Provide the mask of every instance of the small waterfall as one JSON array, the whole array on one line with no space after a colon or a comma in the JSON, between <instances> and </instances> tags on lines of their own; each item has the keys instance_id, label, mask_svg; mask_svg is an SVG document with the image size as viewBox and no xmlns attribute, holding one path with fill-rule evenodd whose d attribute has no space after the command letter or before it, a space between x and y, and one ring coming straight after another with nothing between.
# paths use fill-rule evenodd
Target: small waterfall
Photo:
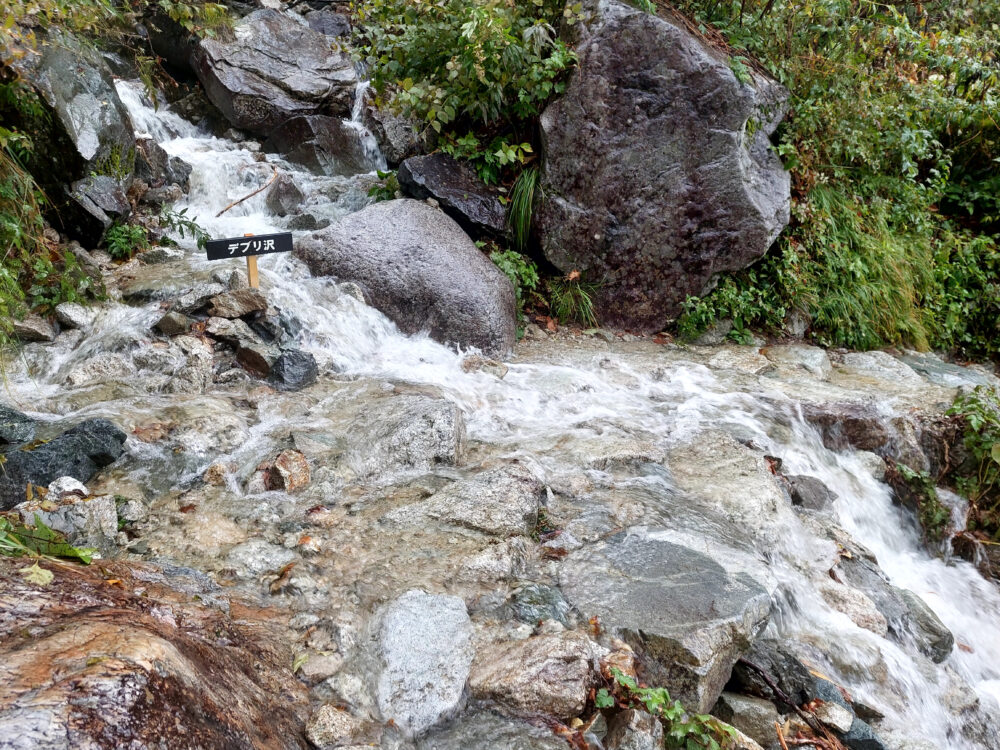
<instances>
[{"instance_id":1,"label":"small waterfall","mask_svg":"<svg viewBox=\"0 0 1000 750\"><path fill-rule=\"evenodd\" d=\"M912 516L893 504L889 487L874 478L859 454L827 450L815 429L802 418L799 403L776 389L766 392L677 355L671 359L563 348L511 366L504 380L479 372L463 372L460 355L424 336L405 337L380 313L343 294L330 279L315 278L292 256L260 258L264 289L270 301L298 323L297 345L314 353L321 365L349 379L402 382L438 389L464 410L470 439L536 464L553 477L581 474L580 457L592 442L613 433L669 448L708 428L729 432L782 459L786 473L816 476L838 495L834 508L838 524L873 553L893 585L913 591L950 627L959 645L942 665L933 664L907 645L859 627L823 600L816 590L837 550L793 515L772 530L782 543L757 551L757 563L768 568L776 608L770 633L810 654L816 667L848 688L855 697L886 711L885 727L937 747L974 750L983 746L961 736L962 718L951 709L947 696L956 680L967 682L993 712L1000 697L1000 591L966 562L933 558L924 548ZM286 221L269 213L261 195L216 219L218 210L268 180L271 170L251 148L203 133L165 108L154 112L137 83L123 82L118 87L137 128L153 135L169 153L192 164L191 192L182 205L216 237L281 230ZM367 200L359 176L334 178L313 175L296 166L272 159L307 192L309 211L335 219L363 206ZM153 303L144 308L111 307L97 322L84 343L38 371L57 373L114 345L112 335L124 325L137 331L148 327L159 308ZM13 374L11 387L40 410L63 389L56 374L29 379ZM101 404L87 408L89 414L143 413L164 396L109 393ZM247 461L283 423L279 403L296 395L276 394L270 417L251 428L253 438L231 455ZM679 512L669 474L661 469L634 481L645 497L655 497L666 515ZM361 120L368 84L359 85L351 124L362 136L378 169L386 164ZM194 274L208 275L210 267L190 242L186 264ZM705 536L705 544L725 549L729 540ZM194 398L177 393L168 397L179 403ZM622 481L621 492L637 489Z\"/></svg>"},{"instance_id":2,"label":"small waterfall","mask_svg":"<svg viewBox=\"0 0 1000 750\"><path fill-rule=\"evenodd\" d=\"M366 80L361 80L356 87L351 119L346 121L350 127L357 132L367 159L373 170L383 171L387 169L386 160L380 149L376 138L365 125L363 120L370 90L370 82Z\"/></svg>"}]
</instances>

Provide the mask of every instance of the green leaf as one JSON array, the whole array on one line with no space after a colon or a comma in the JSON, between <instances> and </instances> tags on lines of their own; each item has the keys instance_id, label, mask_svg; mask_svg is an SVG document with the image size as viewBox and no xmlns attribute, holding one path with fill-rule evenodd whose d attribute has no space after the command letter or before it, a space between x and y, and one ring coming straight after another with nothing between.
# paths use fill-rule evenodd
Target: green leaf
<instances>
[{"instance_id":1,"label":"green leaf","mask_svg":"<svg viewBox=\"0 0 1000 750\"><path fill-rule=\"evenodd\" d=\"M615 701L613 697L606 688L601 688L597 693L595 697L595 706L598 708L609 708L615 706Z\"/></svg>"},{"instance_id":2,"label":"green leaf","mask_svg":"<svg viewBox=\"0 0 1000 750\"><path fill-rule=\"evenodd\" d=\"M1000 442L998 442L993 444L990 451L990 455L993 461L1000 464Z\"/></svg>"}]
</instances>

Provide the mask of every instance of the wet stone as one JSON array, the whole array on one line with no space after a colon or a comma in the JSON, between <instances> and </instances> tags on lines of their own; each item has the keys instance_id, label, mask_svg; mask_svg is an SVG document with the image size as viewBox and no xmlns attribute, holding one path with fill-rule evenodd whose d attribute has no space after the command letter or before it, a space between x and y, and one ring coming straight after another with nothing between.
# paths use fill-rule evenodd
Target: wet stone
<instances>
[{"instance_id":1,"label":"wet stone","mask_svg":"<svg viewBox=\"0 0 1000 750\"><path fill-rule=\"evenodd\" d=\"M660 721L648 713L640 710L628 709L615 715L609 726L609 730L604 743L606 750L658 750L663 747L663 729Z\"/></svg>"},{"instance_id":2,"label":"wet stone","mask_svg":"<svg viewBox=\"0 0 1000 750\"><path fill-rule=\"evenodd\" d=\"M827 726L839 733L848 732L851 728L854 721L855 717L852 711L836 703L830 702L817 702L817 705L813 712L817 719Z\"/></svg>"},{"instance_id":3,"label":"wet stone","mask_svg":"<svg viewBox=\"0 0 1000 750\"><path fill-rule=\"evenodd\" d=\"M832 506L837 497L822 481L813 477L801 475L786 476L793 505L800 506L812 510L829 510Z\"/></svg>"},{"instance_id":4,"label":"wet stone","mask_svg":"<svg viewBox=\"0 0 1000 750\"><path fill-rule=\"evenodd\" d=\"M232 548L227 555L227 561L240 575L249 576L255 576L276 571L288 563L295 559L295 553L287 549L260 539L252 539Z\"/></svg>"},{"instance_id":5,"label":"wet stone","mask_svg":"<svg viewBox=\"0 0 1000 750\"><path fill-rule=\"evenodd\" d=\"M114 498L108 494L91 498L84 498L80 496L68 496L62 499L61 504L49 510L53 501L34 500L22 503L16 508L23 522L30 525L35 523L38 518L47 526L66 535L72 542L81 546L94 547L107 551L113 547L113 541L117 533L118 518Z\"/></svg>"},{"instance_id":6,"label":"wet stone","mask_svg":"<svg viewBox=\"0 0 1000 750\"><path fill-rule=\"evenodd\" d=\"M28 442L33 439L38 421L12 408L0 403L0 444L19 444Z\"/></svg>"},{"instance_id":7,"label":"wet stone","mask_svg":"<svg viewBox=\"0 0 1000 750\"><path fill-rule=\"evenodd\" d=\"M291 450L285 450L277 456L268 475L268 485L270 490L281 490L287 492L293 492L308 485L310 480L310 470L308 462L302 452Z\"/></svg>"},{"instance_id":8,"label":"wet stone","mask_svg":"<svg viewBox=\"0 0 1000 750\"><path fill-rule=\"evenodd\" d=\"M490 712L479 711L465 714L453 722L431 732L417 743L417 750L566 750L568 744L547 728Z\"/></svg>"},{"instance_id":9,"label":"wet stone","mask_svg":"<svg viewBox=\"0 0 1000 750\"><path fill-rule=\"evenodd\" d=\"M471 644L472 626L463 601L454 596L432 595L414 589L404 594L390 604L381 615L376 632L376 655L381 667L375 676L377 706L385 720L391 720L407 734L419 734L458 710L473 656Z\"/></svg>"},{"instance_id":10,"label":"wet stone","mask_svg":"<svg viewBox=\"0 0 1000 750\"><path fill-rule=\"evenodd\" d=\"M193 313L205 308L214 297L224 292L225 288L221 284L213 283L202 283L184 293L174 301L171 310L183 313Z\"/></svg>"},{"instance_id":11,"label":"wet stone","mask_svg":"<svg viewBox=\"0 0 1000 750\"><path fill-rule=\"evenodd\" d=\"M696 711L706 712L715 704L735 663L767 623L771 604L766 590L746 574L728 575L720 565L698 551L656 538L654 529L632 529L571 553L560 570L560 586L568 601L586 617L597 616L603 627L627 642L638 654L647 683L671 685L671 694Z\"/></svg>"},{"instance_id":12,"label":"wet stone","mask_svg":"<svg viewBox=\"0 0 1000 750\"><path fill-rule=\"evenodd\" d=\"M772 742L775 735L773 724L779 720L779 715L773 703L766 699L732 693L724 692L712 710L713 715L735 727L760 744L767 746Z\"/></svg>"},{"instance_id":13,"label":"wet stone","mask_svg":"<svg viewBox=\"0 0 1000 750\"><path fill-rule=\"evenodd\" d=\"M278 358L272 366L270 372L270 378L280 389L292 391L299 390L314 383L318 376L318 365L313 354L300 350L286 350Z\"/></svg>"},{"instance_id":14,"label":"wet stone","mask_svg":"<svg viewBox=\"0 0 1000 750\"><path fill-rule=\"evenodd\" d=\"M230 319L241 318L256 312L267 310L267 301L259 290L251 288L232 291L228 291L213 297L208 311L210 316Z\"/></svg>"},{"instance_id":15,"label":"wet stone","mask_svg":"<svg viewBox=\"0 0 1000 750\"><path fill-rule=\"evenodd\" d=\"M331 704L327 704L322 706L313 713L306 727L306 736L310 743L318 750L330 750L354 744L356 739L360 745L360 737L364 728L364 723L346 711Z\"/></svg>"},{"instance_id":16,"label":"wet stone","mask_svg":"<svg viewBox=\"0 0 1000 750\"><path fill-rule=\"evenodd\" d=\"M53 325L47 320L38 315L30 314L21 319L15 319L12 324L14 336L23 342L53 342L56 337L56 331Z\"/></svg>"},{"instance_id":17,"label":"wet stone","mask_svg":"<svg viewBox=\"0 0 1000 750\"><path fill-rule=\"evenodd\" d=\"M78 303L68 302L64 302L56 306L55 311L56 317L59 323L65 328L78 329L87 329L92 325L96 317L96 312Z\"/></svg>"},{"instance_id":18,"label":"wet stone","mask_svg":"<svg viewBox=\"0 0 1000 750\"><path fill-rule=\"evenodd\" d=\"M172 311L165 314L153 327L161 333L168 336L175 336L187 333L193 321L190 317L179 312Z\"/></svg>"}]
</instances>

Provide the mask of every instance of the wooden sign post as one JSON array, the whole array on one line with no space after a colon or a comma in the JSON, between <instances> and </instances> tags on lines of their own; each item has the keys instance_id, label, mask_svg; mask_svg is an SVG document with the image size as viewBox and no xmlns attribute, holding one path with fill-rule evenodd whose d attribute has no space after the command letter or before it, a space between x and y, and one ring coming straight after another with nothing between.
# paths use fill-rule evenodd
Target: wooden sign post
<instances>
[{"instance_id":1,"label":"wooden sign post","mask_svg":"<svg viewBox=\"0 0 1000 750\"><path fill-rule=\"evenodd\" d=\"M242 237L213 240L209 240L206 245L207 260L221 260L242 257L246 257L249 284L253 288L259 288L259 277L256 256L266 254L281 252L289 252L293 250L292 234L286 233L259 235L247 234Z\"/></svg>"}]
</instances>

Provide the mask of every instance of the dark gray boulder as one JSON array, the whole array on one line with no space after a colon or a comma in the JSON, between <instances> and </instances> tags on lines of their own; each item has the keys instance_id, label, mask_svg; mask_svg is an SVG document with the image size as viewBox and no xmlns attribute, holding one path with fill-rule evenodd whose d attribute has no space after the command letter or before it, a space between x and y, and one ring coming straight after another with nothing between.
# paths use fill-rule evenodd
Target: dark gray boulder
<instances>
[{"instance_id":1,"label":"dark gray boulder","mask_svg":"<svg viewBox=\"0 0 1000 750\"><path fill-rule=\"evenodd\" d=\"M717 273L742 269L764 254L789 220L790 181L767 139L783 117L787 93L779 84L752 70L745 84L734 75L728 55L678 21L645 12L622 0L584 0L585 21L576 25L578 64L564 95L545 110L541 118L544 164L534 222L545 256L562 271L581 270L585 279L602 285L594 301L603 324L656 332L679 313L686 296L706 293Z\"/></svg>"},{"instance_id":2,"label":"dark gray boulder","mask_svg":"<svg viewBox=\"0 0 1000 750\"><path fill-rule=\"evenodd\" d=\"M738 658L747 651L770 617L770 598L765 588L745 574L730 575L715 561L693 549L658 538L656 529L635 528L569 554L560 570L560 585L567 601L588 618L596 615L602 627L629 643L638 655L646 683L666 686L672 695L693 710L704 713L711 709L720 695Z\"/></svg>"},{"instance_id":3,"label":"dark gray boulder","mask_svg":"<svg viewBox=\"0 0 1000 750\"><path fill-rule=\"evenodd\" d=\"M375 168L363 146L360 132L342 119L320 115L313 115L292 118L283 123L273 131L263 145L265 151L280 154L290 161L307 167L317 173L331 176L342 175L347 176L371 171Z\"/></svg>"},{"instance_id":4,"label":"dark gray boulder","mask_svg":"<svg viewBox=\"0 0 1000 750\"><path fill-rule=\"evenodd\" d=\"M300 241L294 253L317 275L325 275L359 284L367 301L394 321L406 334L428 331L435 340L464 347L476 347L489 355L504 356L513 349L516 327L515 298L512 285L452 219L423 202L405 199L376 203Z\"/></svg>"},{"instance_id":5,"label":"dark gray boulder","mask_svg":"<svg viewBox=\"0 0 1000 750\"><path fill-rule=\"evenodd\" d=\"M109 175L91 175L73 183L70 193L76 209L64 222L67 230L82 240L95 243L99 241L114 222L126 219L131 213L131 206L119 180Z\"/></svg>"},{"instance_id":6,"label":"dark gray boulder","mask_svg":"<svg viewBox=\"0 0 1000 750\"><path fill-rule=\"evenodd\" d=\"M398 171L398 180L401 188L406 195L418 199L433 198L447 214L457 221L467 232L476 237L487 235L502 239L506 234L506 212L499 199L499 193L482 182L468 163L461 163L443 152L427 155L410 157L401 164Z\"/></svg>"},{"instance_id":7,"label":"dark gray boulder","mask_svg":"<svg viewBox=\"0 0 1000 750\"><path fill-rule=\"evenodd\" d=\"M316 114L349 115L358 78L348 50L333 47L328 37L298 22L286 14L270 9L262 9L250 14L236 25L233 41L203 38L195 63L196 73L212 102L235 127L265 136L286 120L296 116Z\"/></svg>"},{"instance_id":8,"label":"dark gray boulder","mask_svg":"<svg viewBox=\"0 0 1000 750\"><path fill-rule=\"evenodd\" d=\"M268 191L266 198L266 204L269 210L276 215L282 217L294 212L301 206L305 199L305 195L289 174L281 173Z\"/></svg>"},{"instance_id":9,"label":"dark gray boulder","mask_svg":"<svg viewBox=\"0 0 1000 750\"><path fill-rule=\"evenodd\" d=\"M800 506L812 510L829 510L837 497L822 481L814 477L802 475L790 475L785 477L788 482L790 495L793 505Z\"/></svg>"},{"instance_id":10,"label":"dark gray boulder","mask_svg":"<svg viewBox=\"0 0 1000 750\"><path fill-rule=\"evenodd\" d=\"M37 421L10 407L0 404L0 444L20 444L28 442L34 438Z\"/></svg>"},{"instance_id":11,"label":"dark gray boulder","mask_svg":"<svg viewBox=\"0 0 1000 750\"><path fill-rule=\"evenodd\" d=\"M395 168L409 157L430 151L434 148L437 138L436 132L430 127L419 127L419 123L385 109L380 109L372 102L367 102L362 111L363 123L376 139L388 165Z\"/></svg>"},{"instance_id":12,"label":"dark gray boulder","mask_svg":"<svg viewBox=\"0 0 1000 750\"><path fill-rule=\"evenodd\" d=\"M135 153L135 138L128 112L118 96L111 71L96 47L85 45L68 33L52 31L40 39L39 52L13 60L10 64L19 77L36 92L46 111L46 117L25 119L24 113L0 103L0 119L32 133L36 146L32 161L33 175L47 194L52 220L59 228L85 242L97 244L106 225L101 214L115 216L105 198L110 190L105 183L112 182L119 193L129 186L133 176ZM98 185L91 184L94 177L103 178Z\"/></svg>"},{"instance_id":13,"label":"dark gray boulder","mask_svg":"<svg viewBox=\"0 0 1000 750\"><path fill-rule=\"evenodd\" d=\"M276 361L272 366L270 372L270 378L283 390L298 390L314 383L318 375L318 365L313 355L307 352L299 350L286 350Z\"/></svg>"},{"instance_id":14,"label":"dark gray boulder","mask_svg":"<svg viewBox=\"0 0 1000 750\"><path fill-rule=\"evenodd\" d=\"M352 27L349 17L342 13L338 13L323 9L310 11L303 16L311 29L327 36L336 37L344 37L350 34Z\"/></svg>"},{"instance_id":15,"label":"dark gray boulder","mask_svg":"<svg viewBox=\"0 0 1000 750\"><path fill-rule=\"evenodd\" d=\"M776 640L763 638L756 641L733 669L731 677L726 689L730 691L773 700L777 698L767 682L758 671L749 665L762 669L787 697L795 702L795 706L800 706L816 696L816 681L807 668L799 659ZM790 713L794 708L775 700L776 706L781 713Z\"/></svg>"},{"instance_id":16,"label":"dark gray boulder","mask_svg":"<svg viewBox=\"0 0 1000 750\"><path fill-rule=\"evenodd\" d=\"M8 510L24 500L27 483L44 487L59 477L70 476L82 482L88 481L102 468L112 463L123 453L127 435L106 419L91 419L80 424L50 441L28 450L13 448L4 453L3 472L0 476L0 510Z\"/></svg>"},{"instance_id":17,"label":"dark gray boulder","mask_svg":"<svg viewBox=\"0 0 1000 750\"><path fill-rule=\"evenodd\" d=\"M156 141L148 137L137 138L136 145L137 156L135 166L135 174L136 178L144 181L152 187L157 187L167 184L175 184L185 191L189 188L189 180L192 170L192 166L178 157L171 157L166 152Z\"/></svg>"}]
</instances>

